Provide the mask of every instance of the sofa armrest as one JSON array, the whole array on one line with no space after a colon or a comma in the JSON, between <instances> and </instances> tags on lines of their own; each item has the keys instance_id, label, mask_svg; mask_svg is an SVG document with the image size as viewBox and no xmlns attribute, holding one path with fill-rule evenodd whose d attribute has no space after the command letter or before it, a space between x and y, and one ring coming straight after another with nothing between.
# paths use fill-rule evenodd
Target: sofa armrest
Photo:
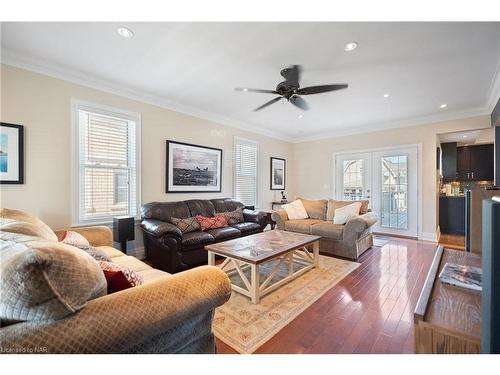
<instances>
[{"instance_id":1,"label":"sofa armrest","mask_svg":"<svg viewBox=\"0 0 500 375\"><path fill-rule=\"evenodd\" d=\"M276 223L278 229L280 230L284 230L285 222L288 221L288 216L285 210L284 209L280 209L276 211L273 211L271 216L272 218Z\"/></svg>"},{"instance_id":2,"label":"sofa armrest","mask_svg":"<svg viewBox=\"0 0 500 375\"><path fill-rule=\"evenodd\" d=\"M368 229L376 223L379 217L373 212L369 212L362 215L356 216L348 220L345 225L344 232L344 240L351 239L355 240L361 233Z\"/></svg>"},{"instance_id":3,"label":"sofa armrest","mask_svg":"<svg viewBox=\"0 0 500 375\"><path fill-rule=\"evenodd\" d=\"M62 239L67 230L70 230L79 233L89 241L90 245L95 247L102 246L113 246L113 234L110 228L106 226L91 226L87 227L74 227L63 230L59 230L55 231L56 234L59 240L63 240Z\"/></svg>"},{"instance_id":4,"label":"sofa armrest","mask_svg":"<svg viewBox=\"0 0 500 375\"><path fill-rule=\"evenodd\" d=\"M176 274L172 276L92 300L85 308L67 318L52 322L33 321L14 324L0 329L0 340L2 347L7 348L13 352L17 349L36 348L45 348L50 353L120 353L149 340L193 317L208 313L226 302L231 294L231 286L228 276L219 268L211 266L204 266ZM192 332L179 332L175 335L186 335L184 342L189 342Z\"/></svg>"},{"instance_id":5,"label":"sofa armrest","mask_svg":"<svg viewBox=\"0 0 500 375\"><path fill-rule=\"evenodd\" d=\"M256 210L252 210L244 209L242 210L243 214L245 223L246 222L258 223L262 231L264 228L268 225L267 214L268 213Z\"/></svg>"},{"instance_id":6,"label":"sofa armrest","mask_svg":"<svg viewBox=\"0 0 500 375\"><path fill-rule=\"evenodd\" d=\"M144 219L141 223L141 228L148 232L156 237L161 237L165 235L171 235L179 237L182 237L182 233L180 229L174 225L170 223L154 219Z\"/></svg>"}]
</instances>

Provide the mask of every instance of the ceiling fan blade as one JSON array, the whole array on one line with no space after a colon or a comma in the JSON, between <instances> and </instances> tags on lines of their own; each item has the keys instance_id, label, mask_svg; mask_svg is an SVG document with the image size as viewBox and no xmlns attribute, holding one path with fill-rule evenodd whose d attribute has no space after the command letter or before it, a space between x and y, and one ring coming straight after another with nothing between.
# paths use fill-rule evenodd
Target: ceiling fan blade
<instances>
[{"instance_id":1,"label":"ceiling fan blade","mask_svg":"<svg viewBox=\"0 0 500 375\"><path fill-rule=\"evenodd\" d=\"M275 98L267 102L259 107L255 109L254 108L254 112L258 111L284 98L280 96L280 97Z\"/></svg>"},{"instance_id":2,"label":"ceiling fan blade","mask_svg":"<svg viewBox=\"0 0 500 375\"><path fill-rule=\"evenodd\" d=\"M307 87L297 90L296 94L301 95L307 95L316 94L333 91L347 88L349 86L346 84L337 84L333 85L323 85Z\"/></svg>"},{"instance_id":3,"label":"ceiling fan blade","mask_svg":"<svg viewBox=\"0 0 500 375\"><path fill-rule=\"evenodd\" d=\"M308 110L309 108L309 107L306 101L300 97L298 96L294 96L290 98L291 103L297 107L303 110Z\"/></svg>"},{"instance_id":4,"label":"ceiling fan blade","mask_svg":"<svg viewBox=\"0 0 500 375\"><path fill-rule=\"evenodd\" d=\"M236 90L235 91L253 92L261 93L276 94L280 95L279 94L279 93L274 90L257 89L247 88L242 88L238 87L234 89Z\"/></svg>"}]
</instances>

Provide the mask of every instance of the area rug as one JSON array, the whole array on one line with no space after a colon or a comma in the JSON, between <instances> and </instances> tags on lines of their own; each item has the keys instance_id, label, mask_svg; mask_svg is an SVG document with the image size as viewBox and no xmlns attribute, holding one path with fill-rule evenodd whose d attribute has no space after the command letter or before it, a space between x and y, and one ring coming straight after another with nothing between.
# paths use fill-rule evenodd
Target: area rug
<instances>
[{"instance_id":1,"label":"area rug","mask_svg":"<svg viewBox=\"0 0 500 375\"><path fill-rule=\"evenodd\" d=\"M272 337L341 280L361 264L325 256L320 256L320 267L309 271L299 277L262 298L259 304L252 304L249 298L233 291L229 301L222 306L216 309L213 326L214 332L216 337L240 353L252 353ZM261 279L273 269L273 262L261 267ZM288 270L284 264L282 272L286 274ZM239 278L237 274L231 278ZM232 281L237 283L236 279Z\"/></svg>"}]
</instances>

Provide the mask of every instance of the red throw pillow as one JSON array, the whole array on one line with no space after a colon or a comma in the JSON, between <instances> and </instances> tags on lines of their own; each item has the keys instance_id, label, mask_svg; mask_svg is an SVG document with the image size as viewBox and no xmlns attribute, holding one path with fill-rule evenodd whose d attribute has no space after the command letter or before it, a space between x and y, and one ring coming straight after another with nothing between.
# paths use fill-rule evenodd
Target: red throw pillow
<instances>
[{"instance_id":1,"label":"red throw pillow","mask_svg":"<svg viewBox=\"0 0 500 375\"><path fill-rule=\"evenodd\" d=\"M79 247L80 246L90 246L90 244L86 238L80 234L74 231L66 231L64 238L59 242L70 245Z\"/></svg>"},{"instance_id":2,"label":"red throw pillow","mask_svg":"<svg viewBox=\"0 0 500 375\"><path fill-rule=\"evenodd\" d=\"M109 294L140 285L144 284L144 279L140 275L135 272L131 270L111 262L101 261L100 260L99 264L103 272L107 282L107 290Z\"/></svg>"},{"instance_id":3,"label":"red throw pillow","mask_svg":"<svg viewBox=\"0 0 500 375\"><path fill-rule=\"evenodd\" d=\"M228 222L224 215L218 215L214 217L205 217L197 214L196 218L200 224L202 231L207 231L205 230L220 228L228 226Z\"/></svg>"}]
</instances>

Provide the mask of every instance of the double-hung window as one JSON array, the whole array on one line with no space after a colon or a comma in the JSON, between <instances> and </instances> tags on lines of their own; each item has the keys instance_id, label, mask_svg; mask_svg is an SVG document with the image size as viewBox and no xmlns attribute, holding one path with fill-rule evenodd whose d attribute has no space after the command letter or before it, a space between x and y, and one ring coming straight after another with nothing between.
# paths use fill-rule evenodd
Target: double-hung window
<instances>
[{"instance_id":1,"label":"double-hung window","mask_svg":"<svg viewBox=\"0 0 500 375\"><path fill-rule=\"evenodd\" d=\"M75 164L75 195L74 224L99 223L111 222L114 216L120 216L125 215L137 217L140 201L139 150L140 116L136 114L91 104L75 102L74 106Z\"/></svg>"},{"instance_id":2,"label":"double-hung window","mask_svg":"<svg viewBox=\"0 0 500 375\"><path fill-rule=\"evenodd\" d=\"M235 136L234 147L234 188L235 198L247 206L257 206L257 189L258 183L257 179L258 157L258 143L254 141L241 138Z\"/></svg>"}]
</instances>

